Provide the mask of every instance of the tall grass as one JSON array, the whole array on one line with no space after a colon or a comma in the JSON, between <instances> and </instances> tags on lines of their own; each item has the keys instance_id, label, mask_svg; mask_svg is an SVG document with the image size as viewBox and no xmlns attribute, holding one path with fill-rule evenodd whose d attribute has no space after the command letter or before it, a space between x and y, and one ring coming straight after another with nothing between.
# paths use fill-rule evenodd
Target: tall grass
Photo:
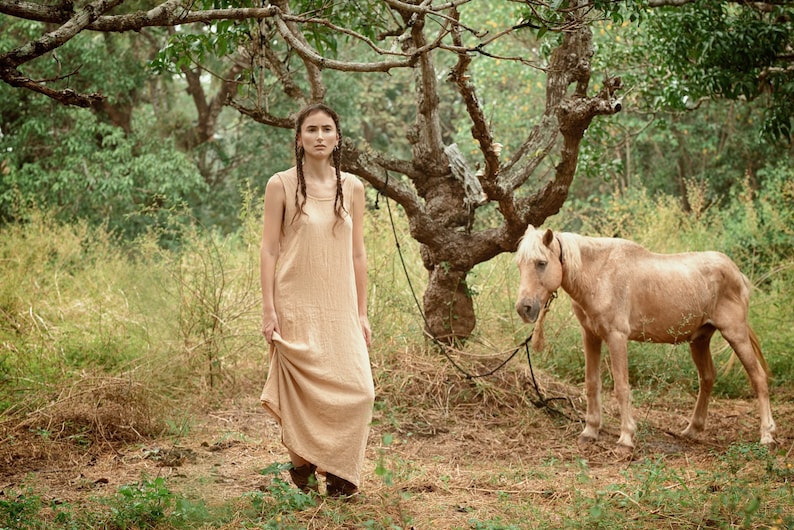
<instances>
[{"instance_id":1,"label":"tall grass","mask_svg":"<svg viewBox=\"0 0 794 530\"><path fill-rule=\"evenodd\" d=\"M57 223L44 212L29 211L26 223L2 226L0 237L0 427L7 433L20 426L51 438L59 436L87 444L182 432L193 407L209 407L222 398L260 391L266 360L260 329L258 254L261 213L256 199L242 209L242 230L224 238L200 227L181 231L179 249L164 250L158 233L121 246L100 229ZM794 257L783 250L791 246L790 205L777 200L791 191L790 180L781 178L770 196L739 194L725 207L707 206L697 185L691 186L694 211L684 213L676 200L635 192L600 200L585 208L563 210L545 226L592 235L625 236L659 252L716 249L730 254L755 284L750 316L773 374L773 399L790 399L794 370L788 354L794 339L794 307L790 302L794 276ZM530 398L513 390L526 383L515 361L495 379L465 380L424 335L420 303L426 280L417 246L398 207L382 203L366 215L370 313L374 336L371 355L378 396L374 421L385 431L416 437L435 428L434 416L470 412L472 403L514 413L515 421L538 421L526 413ZM741 488L718 473L681 481L660 462L647 462L621 485L607 490L580 487L569 512L560 513L557 520L571 527L621 528L620 514L633 513L648 529L658 522L656 506L680 500L704 507L703 521L717 520L738 509L746 520L793 522L789 515L761 509L748 500L748 484ZM486 371L506 358L531 331L513 311L519 276L512 255L504 254L474 268L469 279L478 318L476 332L453 359L471 373ZM631 382L639 400L694 391L697 380L686 346L630 345ZM561 292L546 320L546 348L532 357L535 368L562 384L580 384L583 377L581 338L568 298ZM124 490L116 501L116 518L151 517L169 520L170 527L198 527L160 509L191 511L197 519L233 517L207 514L203 507L175 498L162 482L143 483L152 487ZM724 343L716 336L712 348L720 373L715 393L729 397L751 397L748 381ZM338 517L354 517L363 529L407 524L400 495L384 500L385 514L345 512ZM505 494L502 515L471 520L471 528L506 528L536 510ZM269 498L254 493L239 513L258 513L256 527L300 527L300 518L289 516L278 526L270 518L272 496L300 503L274 493ZM15 518L43 508L35 494L23 493L15 500L0 502L0 517ZM425 472L395 456L380 469L389 480L409 482ZM763 455L751 455L774 481L790 480L791 472ZM129 511L126 494L145 512ZM74 521L77 515L60 508L62 519ZM589 471L581 469L576 480L586 484ZM712 486L720 489L718 498L706 494Z\"/></svg>"},{"instance_id":2,"label":"tall grass","mask_svg":"<svg viewBox=\"0 0 794 530\"><path fill-rule=\"evenodd\" d=\"M104 232L82 224L61 225L41 212L31 211L26 224L6 225L0 234L0 341L2 345L0 407L4 414L34 410L71 381L102 374L141 382L155 394L176 399L234 392L262 376L264 353L259 327L258 241L261 221L257 200L245 204L240 233L225 238L198 228L182 232L180 250L162 250L156 233L124 247L117 244ZM772 229L791 234L792 228L783 222L792 214L747 193L736 197L727 209L705 208L701 189L693 184L689 203L700 209L685 214L672 197L651 198L640 190L593 204L592 209L564 210L546 222L546 226L588 234L629 237L658 252L716 249L732 254L756 286L750 315L774 374L773 386L786 389L794 378L794 367L787 360L794 311L788 299L794 277L794 260L761 249L749 254L742 251L748 232L758 239L775 232L774 250L778 253L785 239ZM386 366L399 366L400 356L431 349L424 336L421 301L426 279L416 242L410 238L406 221L395 204L369 211L366 226L370 282L370 315L375 335L373 362ZM504 254L474 268L469 279L479 323L459 362L474 367L500 359L532 331L516 316L513 307L518 280L512 255ZM547 349L536 357L540 367L572 383L580 383L583 371L578 327L565 294L560 294L546 321ZM696 380L686 346L679 346L631 345L631 375L635 385L656 388L673 384L690 389ZM749 390L741 370L733 370L718 382L717 391L729 396L748 395ZM726 367L732 352L716 337L713 348L718 365ZM780 179L772 197L791 194L790 180ZM758 255L766 256L760 269Z\"/></svg>"}]
</instances>

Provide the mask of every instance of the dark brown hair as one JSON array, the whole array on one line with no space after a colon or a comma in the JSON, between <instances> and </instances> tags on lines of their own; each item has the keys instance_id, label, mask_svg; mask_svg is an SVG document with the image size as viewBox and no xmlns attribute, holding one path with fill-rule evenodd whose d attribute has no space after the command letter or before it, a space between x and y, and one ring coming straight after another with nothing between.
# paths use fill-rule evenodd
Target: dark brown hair
<instances>
[{"instance_id":1,"label":"dark brown hair","mask_svg":"<svg viewBox=\"0 0 794 530\"><path fill-rule=\"evenodd\" d=\"M299 145L298 141L304 121L310 116L321 111L331 117L336 127L337 139L337 144L333 150L332 157L336 175L336 192L334 202L334 211L338 220L343 220L345 211L341 174L341 151L340 146L342 135L339 116L333 109L322 103L316 103L305 107L298 114L295 121L295 147L296 169L298 183L295 196L295 204L297 208L296 217L304 213L303 208L307 200L305 176L303 170L303 161L304 149Z\"/></svg>"}]
</instances>

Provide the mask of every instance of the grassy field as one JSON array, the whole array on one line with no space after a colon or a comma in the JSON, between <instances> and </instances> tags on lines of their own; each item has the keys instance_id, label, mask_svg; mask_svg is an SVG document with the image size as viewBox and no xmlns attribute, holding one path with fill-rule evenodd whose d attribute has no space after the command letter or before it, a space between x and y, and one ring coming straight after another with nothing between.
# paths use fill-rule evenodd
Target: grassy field
<instances>
[{"instance_id":1,"label":"grassy field","mask_svg":"<svg viewBox=\"0 0 794 530\"><path fill-rule=\"evenodd\" d=\"M199 231L180 234L182 251L163 251L158 233L120 249L105 233L81 225L62 226L33 211L27 224L3 227L0 242L0 528L128 529L139 528L373 528L382 529L667 528L794 528L794 431L794 366L789 357L792 342L794 262L749 244L770 231L735 212L762 211L764 204L740 202L732 212L698 210L684 215L672 199L652 200L640 194L557 214L546 226L594 235L621 235L661 252L718 249L733 255L755 285L750 316L773 374L771 388L778 443L772 450L758 446L758 416L747 378L719 336L712 347L719 374L706 431L696 442L679 437L694 404L698 381L686 346L631 345L629 362L639 431L634 454L615 451L619 423L606 361L604 372L605 426L598 443L578 445L583 415L583 364L578 325L562 292L545 320L546 349L532 353L516 348L533 330L521 322L513 308L518 279L511 254L478 266L469 278L479 321L473 337L457 351L443 353L424 337L415 295L420 299L425 279L417 249L394 205L370 211L366 219L370 278L370 317L375 335L371 354L377 397L362 497L347 503L302 495L289 486L278 428L257 403L268 363L260 327L258 272L259 215L254 207L239 234L225 238ZM494 369L510 357L505 366L486 378L466 377ZM792 238L784 219L781 237Z\"/></svg>"}]
</instances>

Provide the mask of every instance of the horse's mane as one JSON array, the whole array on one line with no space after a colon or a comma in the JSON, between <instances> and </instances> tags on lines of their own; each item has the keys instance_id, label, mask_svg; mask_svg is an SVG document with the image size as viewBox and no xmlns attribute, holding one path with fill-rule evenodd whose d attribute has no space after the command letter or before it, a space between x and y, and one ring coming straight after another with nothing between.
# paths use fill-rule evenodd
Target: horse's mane
<instances>
[{"instance_id":1,"label":"horse's mane","mask_svg":"<svg viewBox=\"0 0 794 530\"><path fill-rule=\"evenodd\" d=\"M587 245L587 238L575 233L565 232L556 232L555 235L560 241L562 246L562 255L563 265L568 282L572 284L578 284L583 280L579 273L582 266L581 247Z\"/></svg>"}]
</instances>

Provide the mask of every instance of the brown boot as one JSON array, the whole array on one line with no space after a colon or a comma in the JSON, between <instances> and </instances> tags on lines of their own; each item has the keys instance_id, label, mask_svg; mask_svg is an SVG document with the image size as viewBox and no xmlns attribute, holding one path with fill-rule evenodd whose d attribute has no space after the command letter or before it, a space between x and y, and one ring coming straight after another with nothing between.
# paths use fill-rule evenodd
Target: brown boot
<instances>
[{"instance_id":1,"label":"brown boot","mask_svg":"<svg viewBox=\"0 0 794 530\"><path fill-rule=\"evenodd\" d=\"M330 473L326 473L326 485L327 495L331 497L342 497L349 498L358 493L358 489L355 485L348 481Z\"/></svg>"},{"instance_id":2,"label":"brown boot","mask_svg":"<svg viewBox=\"0 0 794 530\"><path fill-rule=\"evenodd\" d=\"M302 492L306 493L313 492L317 493L319 491L318 486L318 482L315 473L317 466L313 464L305 464L305 465L298 467L293 466L289 471L292 481Z\"/></svg>"}]
</instances>

